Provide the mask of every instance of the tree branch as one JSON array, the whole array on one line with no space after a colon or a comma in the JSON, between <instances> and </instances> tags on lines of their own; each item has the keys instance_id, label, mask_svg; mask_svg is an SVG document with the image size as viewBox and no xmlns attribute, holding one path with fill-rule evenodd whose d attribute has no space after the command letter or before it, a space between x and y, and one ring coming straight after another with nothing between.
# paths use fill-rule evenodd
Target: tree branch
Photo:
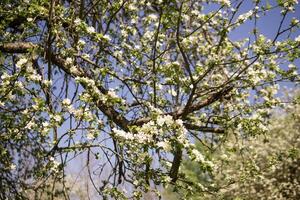
<instances>
[{"instance_id":1,"label":"tree branch","mask_svg":"<svg viewBox=\"0 0 300 200\"><path fill-rule=\"evenodd\" d=\"M14 43L4 43L0 44L0 51L3 53L26 53L35 46L33 43L29 42L16 42Z\"/></svg>"},{"instance_id":2,"label":"tree branch","mask_svg":"<svg viewBox=\"0 0 300 200\"><path fill-rule=\"evenodd\" d=\"M233 88L233 86L224 86L224 87L221 91L214 93L211 95L206 99L197 103L193 104L187 108L183 108L177 111L166 113L164 114L166 115L170 115L174 117L179 118L186 113L188 113L188 114L201 109L217 101L230 92ZM146 118L142 118L130 121L130 125L137 125L139 126L149 122L152 119L149 117L144 117Z\"/></svg>"},{"instance_id":3,"label":"tree branch","mask_svg":"<svg viewBox=\"0 0 300 200\"><path fill-rule=\"evenodd\" d=\"M100 100L94 103L96 103L98 108L111 120L117 125L125 131L129 131L128 124L129 126L129 121L111 106L107 105L107 104ZM5 53L25 53L29 52L29 50L35 47L37 47L38 46L30 42L16 42L14 43L8 43L0 44L0 50ZM71 73L69 67L66 63L64 59L55 54L51 53L47 58L51 59L51 62L60 68L66 73L72 76L73 77L81 77L92 78L87 74L80 68L75 72ZM101 93L103 94L107 94L107 90L101 86L97 86Z\"/></svg>"},{"instance_id":4,"label":"tree branch","mask_svg":"<svg viewBox=\"0 0 300 200\"><path fill-rule=\"evenodd\" d=\"M224 133L225 132L224 129L215 127L199 126L193 124L185 123L184 122L184 126L189 130L192 130L204 132L220 133Z\"/></svg>"}]
</instances>

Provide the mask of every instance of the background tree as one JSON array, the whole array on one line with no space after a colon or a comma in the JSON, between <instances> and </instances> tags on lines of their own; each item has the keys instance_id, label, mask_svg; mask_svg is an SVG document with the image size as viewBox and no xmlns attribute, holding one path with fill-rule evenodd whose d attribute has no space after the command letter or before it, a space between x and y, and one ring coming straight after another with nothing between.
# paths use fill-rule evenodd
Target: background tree
<instances>
[{"instance_id":1,"label":"background tree","mask_svg":"<svg viewBox=\"0 0 300 200\"><path fill-rule=\"evenodd\" d=\"M201 192L196 192L192 193L189 199L299 199L300 191L300 181L299 177L300 171L299 166L300 156L299 152L300 144L299 140L300 134L299 128L300 120L299 99L295 98L288 107L287 105L285 110L276 110L273 114L271 121L269 130L266 134L253 137L248 137L244 139L235 138L213 152L206 149L207 154L212 157L216 168L215 172L204 175L197 165L189 160L185 160L183 166L183 170L189 180L196 183L207 184L209 181L211 186L213 185L214 189L210 189L211 193L202 194ZM169 195L173 195L172 199L180 198L188 194L186 190L175 193L171 190L167 190L166 195L167 200ZM200 143L196 146L203 150L205 147Z\"/></svg>"},{"instance_id":2,"label":"background tree","mask_svg":"<svg viewBox=\"0 0 300 200\"><path fill-rule=\"evenodd\" d=\"M35 197L50 184L63 183L63 198L69 199L69 194L65 185L68 165L76 168L76 160L80 154L85 157L85 168L91 183L100 196L118 199L141 198L143 193L149 191L157 192L157 187L169 184L188 189L192 188L204 192L210 192L210 185L192 184L180 170L183 155L187 155L207 173L215 169L213 162L195 147L194 142L206 138L219 144L229 140L228 133L233 131L237 137L253 136L265 133L270 108L279 104L281 100L276 94L280 81L299 81L295 62L299 57L300 37L292 32L299 30L299 19L292 18L297 0L271 2L267 1L189 0L139 0L108 1L85 0L5 0L0 2L0 38L1 62L0 101L1 177L5 177L1 182L1 198L29 198L28 194L36 193ZM280 19L273 27L275 31L269 37L259 29L260 17L273 12L280 12ZM235 39L231 36L248 26L249 35L242 39ZM98 158L97 168L90 163ZM55 192L50 192L50 198L54 198Z\"/></svg>"}]
</instances>

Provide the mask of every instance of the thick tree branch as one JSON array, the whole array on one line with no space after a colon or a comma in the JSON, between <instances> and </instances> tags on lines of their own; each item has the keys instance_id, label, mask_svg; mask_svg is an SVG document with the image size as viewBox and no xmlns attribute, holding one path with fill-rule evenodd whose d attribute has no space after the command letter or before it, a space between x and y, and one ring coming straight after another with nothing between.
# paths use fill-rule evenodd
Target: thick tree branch
<instances>
[{"instance_id":1,"label":"thick tree branch","mask_svg":"<svg viewBox=\"0 0 300 200\"><path fill-rule=\"evenodd\" d=\"M224 88L220 91L213 94L203 101L201 101L192 105L188 108L187 109L186 113L191 113L195 111L205 107L217 101L222 98L222 97L230 92L233 88L233 86L224 86ZM179 110L176 116L182 116L180 115L184 114L184 110Z\"/></svg>"},{"instance_id":2,"label":"thick tree branch","mask_svg":"<svg viewBox=\"0 0 300 200\"><path fill-rule=\"evenodd\" d=\"M203 132L219 133L223 133L225 132L224 129L215 127L199 126L193 124L185 123L184 122L184 126L189 130L193 130Z\"/></svg>"},{"instance_id":3,"label":"thick tree branch","mask_svg":"<svg viewBox=\"0 0 300 200\"><path fill-rule=\"evenodd\" d=\"M204 100L197 103L193 104L187 108L183 108L177 111L166 113L164 114L169 115L170 115L176 118L180 118L181 116L187 112L188 114L201 109L217 101L230 92L233 88L233 86L224 86L224 88L220 91L212 94ZM137 125L139 126L149 122L150 120L151 122L151 118L147 117L146 118L142 118L134 120L129 123L132 125Z\"/></svg>"},{"instance_id":4,"label":"thick tree branch","mask_svg":"<svg viewBox=\"0 0 300 200\"><path fill-rule=\"evenodd\" d=\"M0 51L4 53L26 53L32 48L36 46L33 43L29 42L17 42L15 43L4 43L0 44Z\"/></svg>"},{"instance_id":5,"label":"thick tree branch","mask_svg":"<svg viewBox=\"0 0 300 200\"><path fill-rule=\"evenodd\" d=\"M182 149L181 147L177 147L176 150L176 152L174 152L174 159L173 159L171 168L170 172L170 176L172 180L171 180L174 184L177 181L178 177L178 173L182 158Z\"/></svg>"}]
</instances>

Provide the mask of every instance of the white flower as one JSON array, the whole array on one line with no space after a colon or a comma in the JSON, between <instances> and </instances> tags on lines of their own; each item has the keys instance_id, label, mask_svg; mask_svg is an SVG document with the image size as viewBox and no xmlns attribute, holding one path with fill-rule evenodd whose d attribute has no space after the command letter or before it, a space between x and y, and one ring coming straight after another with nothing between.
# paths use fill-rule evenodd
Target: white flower
<instances>
[{"instance_id":1,"label":"white flower","mask_svg":"<svg viewBox=\"0 0 300 200\"><path fill-rule=\"evenodd\" d=\"M172 89L168 92L173 96L177 96L177 92L173 89Z\"/></svg>"},{"instance_id":2,"label":"white flower","mask_svg":"<svg viewBox=\"0 0 300 200\"><path fill-rule=\"evenodd\" d=\"M118 137L123 138L129 140L133 140L134 138L132 134L130 133L125 132L125 131L114 128L112 130L116 135Z\"/></svg>"},{"instance_id":3,"label":"white flower","mask_svg":"<svg viewBox=\"0 0 300 200\"><path fill-rule=\"evenodd\" d=\"M95 85L95 81L92 79L91 79L84 77L76 77L75 80L76 82L85 84L90 87L94 87Z\"/></svg>"},{"instance_id":4,"label":"white flower","mask_svg":"<svg viewBox=\"0 0 300 200\"><path fill-rule=\"evenodd\" d=\"M230 0L220 0L220 3L229 7L231 4Z\"/></svg>"},{"instance_id":5,"label":"white flower","mask_svg":"<svg viewBox=\"0 0 300 200\"><path fill-rule=\"evenodd\" d=\"M152 135L143 133L142 131L141 133L133 135L132 136L133 138L137 140L138 144L139 143L151 142L152 140Z\"/></svg>"},{"instance_id":6,"label":"white flower","mask_svg":"<svg viewBox=\"0 0 300 200\"><path fill-rule=\"evenodd\" d=\"M155 14L151 14L147 17L149 17L149 19L154 21L158 19L158 16Z\"/></svg>"},{"instance_id":7,"label":"white flower","mask_svg":"<svg viewBox=\"0 0 300 200\"><path fill-rule=\"evenodd\" d=\"M67 98L63 100L62 103L62 104L67 106L71 104L71 103L70 99Z\"/></svg>"},{"instance_id":8,"label":"white flower","mask_svg":"<svg viewBox=\"0 0 300 200\"><path fill-rule=\"evenodd\" d=\"M77 18L74 20L74 24L77 25L79 25L81 23L81 19Z\"/></svg>"},{"instance_id":9,"label":"white flower","mask_svg":"<svg viewBox=\"0 0 300 200\"><path fill-rule=\"evenodd\" d=\"M86 43L84 40L80 39L79 38L78 44L82 46L84 46Z\"/></svg>"},{"instance_id":10,"label":"white flower","mask_svg":"<svg viewBox=\"0 0 300 200\"><path fill-rule=\"evenodd\" d=\"M68 110L70 111L69 112L74 115L76 119L80 119L81 118L83 114L83 110L81 109L77 109L77 110L72 108Z\"/></svg>"},{"instance_id":11,"label":"white flower","mask_svg":"<svg viewBox=\"0 0 300 200\"><path fill-rule=\"evenodd\" d=\"M44 127L48 127L49 125L50 124L46 121L44 122L42 122L42 126Z\"/></svg>"},{"instance_id":12,"label":"white flower","mask_svg":"<svg viewBox=\"0 0 300 200\"><path fill-rule=\"evenodd\" d=\"M298 74L298 73L295 69L292 74L292 75L297 76Z\"/></svg>"},{"instance_id":13,"label":"white flower","mask_svg":"<svg viewBox=\"0 0 300 200\"><path fill-rule=\"evenodd\" d=\"M16 81L15 84L15 86L21 89L25 88L24 87L23 83L19 81Z\"/></svg>"},{"instance_id":14,"label":"white flower","mask_svg":"<svg viewBox=\"0 0 300 200\"><path fill-rule=\"evenodd\" d=\"M24 127L27 129L32 129L35 125L36 124L32 121L31 121Z\"/></svg>"},{"instance_id":15,"label":"white flower","mask_svg":"<svg viewBox=\"0 0 300 200\"><path fill-rule=\"evenodd\" d=\"M93 133L89 132L87 135L87 139L91 140L95 138Z\"/></svg>"},{"instance_id":16,"label":"white flower","mask_svg":"<svg viewBox=\"0 0 300 200\"><path fill-rule=\"evenodd\" d=\"M138 9L135 4L129 4L128 9L132 11L134 11Z\"/></svg>"},{"instance_id":17,"label":"white flower","mask_svg":"<svg viewBox=\"0 0 300 200\"><path fill-rule=\"evenodd\" d=\"M143 37L146 39L151 39L152 38L154 33L151 31L147 31L145 32Z\"/></svg>"},{"instance_id":18,"label":"white flower","mask_svg":"<svg viewBox=\"0 0 300 200\"><path fill-rule=\"evenodd\" d=\"M33 18L27 18L28 23L29 22L33 21Z\"/></svg>"},{"instance_id":19,"label":"white flower","mask_svg":"<svg viewBox=\"0 0 300 200\"><path fill-rule=\"evenodd\" d=\"M80 72L79 71L76 66L74 66L74 65L70 67L70 71L72 74L76 74Z\"/></svg>"},{"instance_id":20,"label":"white flower","mask_svg":"<svg viewBox=\"0 0 300 200\"><path fill-rule=\"evenodd\" d=\"M253 11L251 10L239 16L237 19L238 22L243 22L249 18L249 17L253 15Z\"/></svg>"},{"instance_id":21,"label":"white flower","mask_svg":"<svg viewBox=\"0 0 300 200\"><path fill-rule=\"evenodd\" d=\"M171 125L174 123L173 117L169 115L167 115L164 117L166 125L170 126Z\"/></svg>"},{"instance_id":22,"label":"white flower","mask_svg":"<svg viewBox=\"0 0 300 200\"><path fill-rule=\"evenodd\" d=\"M53 116L54 121L56 122L60 122L62 119L63 118L59 115L54 115L56 116Z\"/></svg>"},{"instance_id":23,"label":"white flower","mask_svg":"<svg viewBox=\"0 0 300 200\"><path fill-rule=\"evenodd\" d=\"M108 35L104 35L103 38L108 41L112 40L110 39L112 38Z\"/></svg>"},{"instance_id":24,"label":"white flower","mask_svg":"<svg viewBox=\"0 0 300 200\"><path fill-rule=\"evenodd\" d=\"M42 83L43 84L47 87L51 86L52 84L52 80L43 80Z\"/></svg>"},{"instance_id":25,"label":"white flower","mask_svg":"<svg viewBox=\"0 0 300 200\"><path fill-rule=\"evenodd\" d=\"M122 51L118 50L117 50L113 52L113 55L116 57L121 57L123 53Z\"/></svg>"},{"instance_id":26,"label":"white flower","mask_svg":"<svg viewBox=\"0 0 300 200\"><path fill-rule=\"evenodd\" d=\"M296 69L297 68L294 64L290 64L289 63L288 68L292 69Z\"/></svg>"},{"instance_id":27,"label":"white flower","mask_svg":"<svg viewBox=\"0 0 300 200\"><path fill-rule=\"evenodd\" d=\"M65 64L67 65L72 64L73 61L72 58L68 57L69 58L66 58Z\"/></svg>"},{"instance_id":28,"label":"white flower","mask_svg":"<svg viewBox=\"0 0 300 200\"><path fill-rule=\"evenodd\" d=\"M29 76L29 80L30 79L34 81L41 81L42 79L43 78L39 75L37 74L33 74Z\"/></svg>"},{"instance_id":29,"label":"white flower","mask_svg":"<svg viewBox=\"0 0 300 200\"><path fill-rule=\"evenodd\" d=\"M164 118L161 116L160 115L157 119L157 123L160 127L161 126L164 124Z\"/></svg>"},{"instance_id":30,"label":"white flower","mask_svg":"<svg viewBox=\"0 0 300 200\"><path fill-rule=\"evenodd\" d=\"M26 109L21 112L23 115L27 115L28 113L28 109Z\"/></svg>"},{"instance_id":31,"label":"white flower","mask_svg":"<svg viewBox=\"0 0 300 200\"><path fill-rule=\"evenodd\" d=\"M52 165L51 170L51 171L56 172L58 172L59 169L58 168L60 164L58 161L54 160L52 162L53 167Z\"/></svg>"},{"instance_id":32,"label":"white flower","mask_svg":"<svg viewBox=\"0 0 300 200\"><path fill-rule=\"evenodd\" d=\"M173 118L171 117L173 116L167 115L163 116L159 116L157 119L157 123L160 127L161 126L165 124L168 126L172 125L174 122ZM180 121L178 121L180 124L181 119Z\"/></svg>"},{"instance_id":33,"label":"white flower","mask_svg":"<svg viewBox=\"0 0 300 200\"><path fill-rule=\"evenodd\" d=\"M21 68L28 60L25 58L21 58L16 64L17 69L18 68Z\"/></svg>"},{"instance_id":34,"label":"white flower","mask_svg":"<svg viewBox=\"0 0 300 200\"><path fill-rule=\"evenodd\" d=\"M195 156L195 161L198 162L203 162L204 161L204 157L203 156L198 150L194 149L192 151L192 155Z\"/></svg>"},{"instance_id":35,"label":"white flower","mask_svg":"<svg viewBox=\"0 0 300 200\"><path fill-rule=\"evenodd\" d=\"M133 183L133 185L137 186L139 184L138 180L135 180Z\"/></svg>"},{"instance_id":36,"label":"white flower","mask_svg":"<svg viewBox=\"0 0 300 200\"><path fill-rule=\"evenodd\" d=\"M296 42L300 42L300 35L296 37L295 40Z\"/></svg>"},{"instance_id":37,"label":"white flower","mask_svg":"<svg viewBox=\"0 0 300 200\"><path fill-rule=\"evenodd\" d=\"M112 98L118 98L118 96L113 90L109 90L107 94Z\"/></svg>"},{"instance_id":38,"label":"white flower","mask_svg":"<svg viewBox=\"0 0 300 200\"><path fill-rule=\"evenodd\" d=\"M175 121L176 123L177 124L182 127L183 127L183 121L180 119L178 119Z\"/></svg>"},{"instance_id":39,"label":"white flower","mask_svg":"<svg viewBox=\"0 0 300 200\"><path fill-rule=\"evenodd\" d=\"M16 169L16 165L15 164L11 164L10 166L10 170L15 170Z\"/></svg>"},{"instance_id":40,"label":"white flower","mask_svg":"<svg viewBox=\"0 0 300 200\"><path fill-rule=\"evenodd\" d=\"M90 34L95 32L95 28L91 26L87 28L87 32L90 33Z\"/></svg>"},{"instance_id":41,"label":"white flower","mask_svg":"<svg viewBox=\"0 0 300 200\"><path fill-rule=\"evenodd\" d=\"M165 141L161 141L157 143L157 146L161 148L166 151L171 151L172 149L172 148L169 142Z\"/></svg>"},{"instance_id":42,"label":"white flower","mask_svg":"<svg viewBox=\"0 0 300 200\"><path fill-rule=\"evenodd\" d=\"M9 76L5 71L1 76L1 79L4 80L10 78L10 74Z\"/></svg>"}]
</instances>

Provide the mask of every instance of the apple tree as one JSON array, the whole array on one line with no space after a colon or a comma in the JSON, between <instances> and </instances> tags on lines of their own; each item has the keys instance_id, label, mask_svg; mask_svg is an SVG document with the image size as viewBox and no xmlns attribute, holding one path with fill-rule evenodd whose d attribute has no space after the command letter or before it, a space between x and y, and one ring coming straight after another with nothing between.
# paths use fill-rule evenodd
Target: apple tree
<instances>
[{"instance_id":1,"label":"apple tree","mask_svg":"<svg viewBox=\"0 0 300 200\"><path fill-rule=\"evenodd\" d=\"M281 103L281 98L277 93L281 82L299 82L297 63L300 53L299 19L293 17L297 8L297 0L254 1L235 0L70 0L1 0L0 5L0 123L0 197L12 199L40 198L44 191L53 199L59 196L68 199L70 195L69 189L66 185L68 167L75 168L79 158L84 158L85 168L93 189L104 199L141 199L146 191L160 196L161 186L167 185L210 193L210 186L188 181L180 167L184 156L189 157L204 173L214 170L213 159L197 149L194 142L205 138L213 144L222 145L229 140L228 133L235 133L237 137L261 135L267 131L269 110ZM272 14L278 13L278 19L272 21L272 34L267 34L260 24L261 19ZM62 189L56 190L57 183L62 184ZM239 32L242 37L234 37Z\"/></svg>"}]
</instances>

